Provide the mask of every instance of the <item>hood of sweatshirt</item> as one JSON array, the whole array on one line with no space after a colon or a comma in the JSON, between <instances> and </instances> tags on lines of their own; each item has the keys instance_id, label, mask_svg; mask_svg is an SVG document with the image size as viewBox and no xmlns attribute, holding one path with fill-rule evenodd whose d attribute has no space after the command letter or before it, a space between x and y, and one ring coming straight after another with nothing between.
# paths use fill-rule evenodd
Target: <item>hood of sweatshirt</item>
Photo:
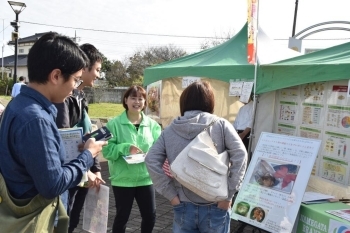
<instances>
[{"instance_id":1,"label":"hood of sweatshirt","mask_svg":"<svg viewBox=\"0 0 350 233\"><path fill-rule=\"evenodd\" d=\"M215 115L197 110L193 110L195 111L186 111L183 116L181 116L175 119L170 126L174 131L177 134L182 137L190 140L197 136L200 132L208 126L213 120L217 118Z\"/></svg>"}]
</instances>

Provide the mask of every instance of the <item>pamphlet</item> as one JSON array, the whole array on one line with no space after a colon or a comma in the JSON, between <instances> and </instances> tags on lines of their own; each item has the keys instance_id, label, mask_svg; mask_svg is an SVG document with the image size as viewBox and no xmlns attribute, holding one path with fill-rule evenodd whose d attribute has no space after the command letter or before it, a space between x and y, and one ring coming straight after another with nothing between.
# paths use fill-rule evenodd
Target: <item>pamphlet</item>
<instances>
[{"instance_id":1,"label":"pamphlet","mask_svg":"<svg viewBox=\"0 0 350 233\"><path fill-rule=\"evenodd\" d=\"M100 190L97 192L96 188L90 188L85 199L84 207L83 224L82 228L88 232L97 233L107 232L108 215L109 205L109 187L105 185L100 185Z\"/></svg>"},{"instance_id":2,"label":"pamphlet","mask_svg":"<svg viewBox=\"0 0 350 233\"><path fill-rule=\"evenodd\" d=\"M311 192L305 192L302 201L302 203L307 204L313 204L329 202L336 197L334 197L334 196L322 194L323 193Z\"/></svg>"},{"instance_id":3,"label":"pamphlet","mask_svg":"<svg viewBox=\"0 0 350 233\"><path fill-rule=\"evenodd\" d=\"M59 130L65 149L66 154L65 163L67 163L74 159L76 159L80 153L78 150L78 145L82 143L83 131L84 130L81 127L75 128L59 129Z\"/></svg>"},{"instance_id":4,"label":"pamphlet","mask_svg":"<svg viewBox=\"0 0 350 233\"><path fill-rule=\"evenodd\" d=\"M123 156L123 157L128 164L136 164L141 163L145 161L145 158L146 154L135 154L131 155Z\"/></svg>"},{"instance_id":5,"label":"pamphlet","mask_svg":"<svg viewBox=\"0 0 350 233\"><path fill-rule=\"evenodd\" d=\"M336 216L340 218L345 219L345 220L350 221L350 208L348 209L335 210L331 210L325 211L328 213Z\"/></svg>"}]
</instances>

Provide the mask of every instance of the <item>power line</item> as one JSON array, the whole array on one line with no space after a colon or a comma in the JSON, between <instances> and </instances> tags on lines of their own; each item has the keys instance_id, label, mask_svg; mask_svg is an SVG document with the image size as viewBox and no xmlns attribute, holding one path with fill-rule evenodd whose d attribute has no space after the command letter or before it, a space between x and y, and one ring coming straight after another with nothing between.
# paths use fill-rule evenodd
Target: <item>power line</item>
<instances>
[{"instance_id":1,"label":"power line","mask_svg":"<svg viewBox=\"0 0 350 233\"><path fill-rule=\"evenodd\" d=\"M159 34L148 33L130 32L119 31L107 30L97 29L85 28L81 28L68 26L54 25L39 23L25 21L21 21L19 22L23 23L46 26L64 28L79 30L91 31L102 32L110 33L127 34L134 35L153 36L170 37L185 38L204 39L226 39L228 38L218 37L213 37L197 36L179 35ZM320 38L312 39L308 38L310 39L302 39L305 40L349 40L350 38ZM288 39L274 39L277 40L290 40Z\"/></svg>"},{"instance_id":2,"label":"power line","mask_svg":"<svg viewBox=\"0 0 350 233\"><path fill-rule=\"evenodd\" d=\"M224 39L226 38L211 37L193 36L177 35L159 34L146 33L130 32L117 31L107 30L97 29L81 28L66 26L53 25L38 23L23 21L19 21L22 23L32 24L46 26L56 27L72 29L80 30L93 31L104 32L111 33L128 34L135 35L154 36L173 37L189 38L204 39Z\"/></svg>"}]
</instances>

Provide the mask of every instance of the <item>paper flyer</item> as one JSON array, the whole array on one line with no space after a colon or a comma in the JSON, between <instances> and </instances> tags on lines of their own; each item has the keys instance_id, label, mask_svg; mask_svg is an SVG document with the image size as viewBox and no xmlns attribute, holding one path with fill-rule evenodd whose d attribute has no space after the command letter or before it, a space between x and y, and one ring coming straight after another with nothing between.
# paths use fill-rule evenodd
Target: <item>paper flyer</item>
<instances>
[{"instance_id":1,"label":"paper flyer","mask_svg":"<svg viewBox=\"0 0 350 233\"><path fill-rule=\"evenodd\" d=\"M66 154L65 163L77 158L80 153L78 150L78 145L82 143L83 131L84 130L80 127L76 128L62 129L59 129L59 130L65 149Z\"/></svg>"},{"instance_id":2,"label":"paper flyer","mask_svg":"<svg viewBox=\"0 0 350 233\"><path fill-rule=\"evenodd\" d=\"M134 164L141 163L145 161L145 158L146 154L135 154L131 155L123 156L123 157L128 164Z\"/></svg>"},{"instance_id":3,"label":"paper flyer","mask_svg":"<svg viewBox=\"0 0 350 233\"><path fill-rule=\"evenodd\" d=\"M243 83L244 83L243 81L237 82L230 80L229 91L229 96L240 96L242 92Z\"/></svg>"},{"instance_id":4,"label":"paper flyer","mask_svg":"<svg viewBox=\"0 0 350 233\"><path fill-rule=\"evenodd\" d=\"M100 189L98 193L96 188L89 188L88 194L86 196L84 205L83 224L82 229L92 233L103 233L107 232L108 217L109 203L109 187L105 185L100 185Z\"/></svg>"},{"instance_id":5,"label":"paper flyer","mask_svg":"<svg viewBox=\"0 0 350 233\"><path fill-rule=\"evenodd\" d=\"M193 77L187 76L189 77L183 77L182 80L182 88L184 89L188 86L194 82L199 81L202 79L199 77Z\"/></svg>"},{"instance_id":6,"label":"paper flyer","mask_svg":"<svg viewBox=\"0 0 350 233\"><path fill-rule=\"evenodd\" d=\"M250 163L241 188L237 196L232 209L232 218L249 224L270 232L289 233L292 231L307 184L309 177L321 143L320 140L275 134L263 132L260 137Z\"/></svg>"}]
</instances>

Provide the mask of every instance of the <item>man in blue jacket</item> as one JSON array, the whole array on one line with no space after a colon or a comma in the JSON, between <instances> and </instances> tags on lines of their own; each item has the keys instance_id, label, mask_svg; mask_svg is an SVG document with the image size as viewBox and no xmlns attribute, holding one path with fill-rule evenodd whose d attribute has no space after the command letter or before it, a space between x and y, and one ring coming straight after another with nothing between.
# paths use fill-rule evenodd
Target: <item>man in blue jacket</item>
<instances>
[{"instance_id":1,"label":"man in blue jacket","mask_svg":"<svg viewBox=\"0 0 350 233\"><path fill-rule=\"evenodd\" d=\"M60 195L67 196L67 190L78 185L83 175L93 164L93 160L107 143L90 139L85 143L79 156L68 163L64 164L65 150L61 137L55 122L57 111L53 103L62 103L79 82L82 70L86 65L86 56L72 40L51 31L43 36L33 45L28 55L28 70L29 82L28 86L22 86L20 94L8 104L2 116L2 121L0 131L0 171L5 181L10 194L15 198L20 199L32 198L40 193L44 198L51 199Z\"/></svg>"}]
</instances>

